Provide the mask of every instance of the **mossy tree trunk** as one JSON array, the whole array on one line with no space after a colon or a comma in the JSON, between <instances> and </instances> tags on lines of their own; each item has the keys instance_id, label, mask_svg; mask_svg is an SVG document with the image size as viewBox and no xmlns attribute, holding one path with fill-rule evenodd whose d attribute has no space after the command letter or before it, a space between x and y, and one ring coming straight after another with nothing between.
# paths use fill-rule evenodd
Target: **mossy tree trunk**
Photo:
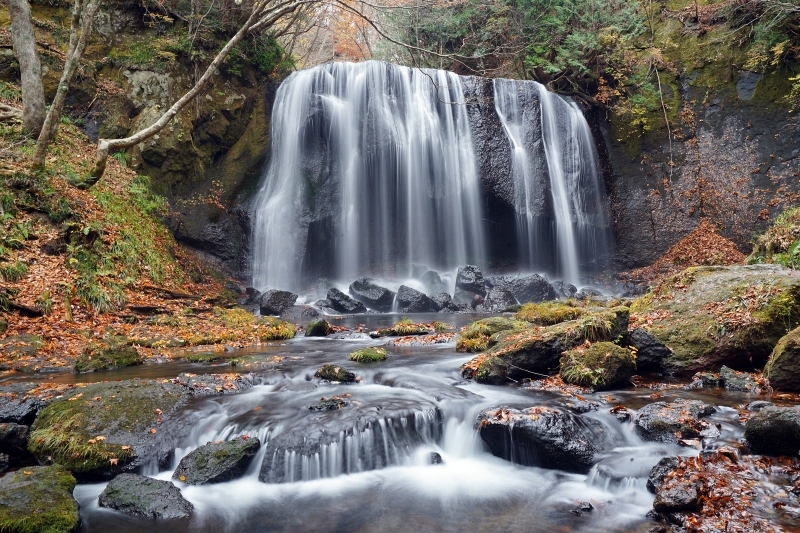
<instances>
[{"instance_id":1,"label":"mossy tree trunk","mask_svg":"<svg viewBox=\"0 0 800 533\"><path fill-rule=\"evenodd\" d=\"M11 31L13 50L20 67L21 77L21 86L23 105L22 118L25 129L37 136L41 130L45 119L45 104L40 60L37 53L30 6L27 0L5 0L11 20ZM5 113L11 114L11 110L3 109Z\"/></svg>"}]
</instances>

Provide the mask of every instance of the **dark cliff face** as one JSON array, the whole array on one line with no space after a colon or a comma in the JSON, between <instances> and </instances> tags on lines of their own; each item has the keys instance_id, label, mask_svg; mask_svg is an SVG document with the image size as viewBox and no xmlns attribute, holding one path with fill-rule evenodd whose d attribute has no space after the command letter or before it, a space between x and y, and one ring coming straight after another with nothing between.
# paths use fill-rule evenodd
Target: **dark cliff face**
<instances>
[{"instance_id":1,"label":"dark cliff face","mask_svg":"<svg viewBox=\"0 0 800 533\"><path fill-rule=\"evenodd\" d=\"M720 87L712 88L695 84L696 74L678 78L679 113L671 144L665 128L637 135L615 123L616 117L594 111L595 130L603 137L599 140L610 198L615 238L613 257L616 269L623 270L651 264L673 244L693 230L702 218L707 218L747 253L754 235L764 230L769 220L799 198L800 186L800 124L782 100L783 89L778 84L781 73L766 77L742 71Z\"/></svg>"}]
</instances>

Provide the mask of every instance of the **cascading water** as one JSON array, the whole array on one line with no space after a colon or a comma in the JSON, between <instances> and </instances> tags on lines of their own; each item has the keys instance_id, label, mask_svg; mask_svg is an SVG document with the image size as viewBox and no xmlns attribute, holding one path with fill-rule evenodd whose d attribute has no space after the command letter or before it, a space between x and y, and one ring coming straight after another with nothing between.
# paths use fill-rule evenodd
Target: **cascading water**
<instances>
[{"instance_id":1,"label":"cascading water","mask_svg":"<svg viewBox=\"0 0 800 533\"><path fill-rule=\"evenodd\" d=\"M331 276L351 279L370 271L419 262L443 268L485 260L479 185L469 124L460 77L443 71L411 69L372 61L357 64L333 63L293 73L279 88L274 107L272 129L272 158L255 205L253 274L256 287L297 288L303 262L335 263Z\"/></svg>"},{"instance_id":2,"label":"cascading water","mask_svg":"<svg viewBox=\"0 0 800 533\"><path fill-rule=\"evenodd\" d=\"M602 260L606 251L606 221L602 185L599 176L595 147L587 121L575 103L552 93L536 82L497 79L493 82L495 107L510 143L512 154L512 175L514 186L514 205L517 217L517 233L521 258L530 269L539 266L536 255L549 248L543 241L552 228L541 228L540 206L543 200L551 205L558 263L556 270L567 281L578 284L581 280L581 266ZM603 266L595 263L592 269L598 272Z\"/></svg>"}]
</instances>

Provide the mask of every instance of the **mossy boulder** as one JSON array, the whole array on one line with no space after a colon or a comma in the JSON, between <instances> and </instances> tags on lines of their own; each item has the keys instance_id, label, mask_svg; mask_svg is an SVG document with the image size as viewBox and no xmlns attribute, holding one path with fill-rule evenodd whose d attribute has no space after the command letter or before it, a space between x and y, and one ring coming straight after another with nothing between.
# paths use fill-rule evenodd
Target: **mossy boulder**
<instances>
[{"instance_id":1,"label":"mossy boulder","mask_svg":"<svg viewBox=\"0 0 800 533\"><path fill-rule=\"evenodd\" d=\"M513 320L502 317L493 317L476 321L469 325L461 328L456 340L456 350L464 352L479 352L487 350L491 336L502 331L515 330L520 330L529 326L528 323L518 320Z\"/></svg>"},{"instance_id":2,"label":"mossy boulder","mask_svg":"<svg viewBox=\"0 0 800 533\"><path fill-rule=\"evenodd\" d=\"M747 261L754 264L765 263L773 263L796 269L800 266L800 207L795 207L781 213L767 231L756 239L752 252Z\"/></svg>"},{"instance_id":3,"label":"mossy boulder","mask_svg":"<svg viewBox=\"0 0 800 533\"><path fill-rule=\"evenodd\" d=\"M353 373L338 365L325 364L315 374L315 376L321 379L336 382L349 383L356 380L356 375Z\"/></svg>"},{"instance_id":4,"label":"mossy boulder","mask_svg":"<svg viewBox=\"0 0 800 533\"><path fill-rule=\"evenodd\" d=\"M745 426L744 436L754 453L769 455L783 455L797 457L800 453L800 406L793 407L765 407L748 420Z\"/></svg>"},{"instance_id":5,"label":"mossy boulder","mask_svg":"<svg viewBox=\"0 0 800 533\"><path fill-rule=\"evenodd\" d=\"M24 468L6 475L0 479L0 531L7 533L69 533L77 530L80 524L79 507L71 494L77 482L68 471L59 466L38 466Z\"/></svg>"},{"instance_id":6,"label":"mossy boulder","mask_svg":"<svg viewBox=\"0 0 800 533\"><path fill-rule=\"evenodd\" d=\"M501 385L507 381L508 369L508 365L500 357L492 356L486 356L478 364L477 369L474 373L474 378L478 383L482 383L496 385Z\"/></svg>"},{"instance_id":7,"label":"mossy boulder","mask_svg":"<svg viewBox=\"0 0 800 533\"><path fill-rule=\"evenodd\" d=\"M584 307L580 307L575 300L568 300L566 301L551 301L539 303L530 303L524 304L516 314L515 318L521 321L525 321L533 324L546 326L577 319L586 313L587 311Z\"/></svg>"},{"instance_id":8,"label":"mossy boulder","mask_svg":"<svg viewBox=\"0 0 800 533\"><path fill-rule=\"evenodd\" d=\"M773 351L764 369L764 376L769 382L770 386L777 390L786 391L800 391L800 328L796 328L780 339Z\"/></svg>"},{"instance_id":9,"label":"mossy boulder","mask_svg":"<svg viewBox=\"0 0 800 533\"><path fill-rule=\"evenodd\" d=\"M560 362L560 375L565 382L594 388L598 390L604 390L627 385L636 370L636 357L632 351L610 342L598 342L586 347L580 347L564 352Z\"/></svg>"},{"instance_id":10,"label":"mossy boulder","mask_svg":"<svg viewBox=\"0 0 800 533\"><path fill-rule=\"evenodd\" d=\"M645 322L648 333L671 352L661 363L667 373L687 377L696 372L724 365L742 369L762 366L781 337L800 322L800 273L774 265L694 267L663 281L649 293L634 302L630 309L641 322Z\"/></svg>"},{"instance_id":11,"label":"mossy boulder","mask_svg":"<svg viewBox=\"0 0 800 533\"><path fill-rule=\"evenodd\" d=\"M76 361L74 368L76 372L87 372L138 365L143 363L143 359L134 346L129 345L127 339L114 339L105 341L94 342L85 347L81 355Z\"/></svg>"},{"instance_id":12,"label":"mossy boulder","mask_svg":"<svg viewBox=\"0 0 800 533\"><path fill-rule=\"evenodd\" d=\"M199 485L229 481L243 476L252 460L261 446L259 438L241 437L229 441L209 443L199 447L191 452L181 460L172 477L176 480L193 485Z\"/></svg>"},{"instance_id":13,"label":"mossy boulder","mask_svg":"<svg viewBox=\"0 0 800 533\"><path fill-rule=\"evenodd\" d=\"M610 341L622 337L627 330L629 313L628 307L622 306L588 313L579 319L548 326L531 326L525 329L515 329L502 331L491 336L485 353L462 366L462 376L476 378L481 365L485 365L488 357L500 358L507 369L507 377L516 379L554 373L558 368L562 352L575 348L586 342ZM492 369L495 380L499 380L502 366L494 362Z\"/></svg>"},{"instance_id":14,"label":"mossy boulder","mask_svg":"<svg viewBox=\"0 0 800 533\"><path fill-rule=\"evenodd\" d=\"M27 449L42 462L52 461L65 467L81 479L109 479L120 472L130 470L152 459L144 451L156 438L160 419L186 402L190 394L182 387L173 383L150 380L134 380L125 382L100 383L73 389L65 393L63 398L54 401L42 410L31 428Z\"/></svg>"},{"instance_id":15,"label":"mossy boulder","mask_svg":"<svg viewBox=\"0 0 800 533\"><path fill-rule=\"evenodd\" d=\"M188 518L193 510L193 505L184 499L179 489L171 482L164 480L160 480L133 474L126 473L115 477L106 487L98 498L100 506L117 510L128 514L147 518L170 519Z\"/></svg>"},{"instance_id":16,"label":"mossy boulder","mask_svg":"<svg viewBox=\"0 0 800 533\"><path fill-rule=\"evenodd\" d=\"M377 347L368 347L351 353L348 357L351 361L366 363L382 361L387 358L387 352L385 349Z\"/></svg>"},{"instance_id":17,"label":"mossy boulder","mask_svg":"<svg viewBox=\"0 0 800 533\"><path fill-rule=\"evenodd\" d=\"M332 330L331 326L326 320L321 318L318 318L310 321L306 328L305 335L307 337L323 337L328 335Z\"/></svg>"}]
</instances>

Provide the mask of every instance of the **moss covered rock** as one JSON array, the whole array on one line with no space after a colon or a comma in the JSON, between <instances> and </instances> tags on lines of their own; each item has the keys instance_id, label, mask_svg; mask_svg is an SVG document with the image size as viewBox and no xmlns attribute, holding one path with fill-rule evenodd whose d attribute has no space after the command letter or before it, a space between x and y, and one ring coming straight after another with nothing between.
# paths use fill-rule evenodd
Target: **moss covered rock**
<instances>
[{"instance_id":1,"label":"moss covered rock","mask_svg":"<svg viewBox=\"0 0 800 533\"><path fill-rule=\"evenodd\" d=\"M26 467L0 478L0 531L11 533L69 533L77 530L80 522L79 515L79 506L71 494L77 481L68 471L59 466Z\"/></svg>"},{"instance_id":2,"label":"moss covered rock","mask_svg":"<svg viewBox=\"0 0 800 533\"><path fill-rule=\"evenodd\" d=\"M566 301L551 301L539 303L528 303L522 306L515 316L516 319L538 325L551 325L571 320L575 320L587 312L585 308L579 307L574 300L568 300Z\"/></svg>"},{"instance_id":3,"label":"moss covered rock","mask_svg":"<svg viewBox=\"0 0 800 533\"><path fill-rule=\"evenodd\" d=\"M528 323L518 320L513 320L502 317L493 317L476 321L469 325L461 328L456 340L456 350L466 352L479 352L487 350L491 336L502 331L515 330L523 329L529 326Z\"/></svg>"},{"instance_id":4,"label":"moss covered rock","mask_svg":"<svg viewBox=\"0 0 800 533\"><path fill-rule=\"evenodd\" d=\"M318 318L310 321L306 328L305 335L307 337L323 337L328 335L332 330L331 326L326 320L321 318Z\"/></svg>"},{"instance_id":5,"label":"moss covered rock","mask_svg":"<svg viewBox=\"0 0 800 533\"><path fill-rule=\"evenodd\" d=\"M780 339L773 351L764 369L764 376L769 382L770 386L777 390L786 391L800 391L800 328L796 328Z\"/></svg>"},{"instance_id":6,"label":"moss covered rock","mask_svg":"<svg viewBox=\"0 0 800 533\"><path fill-rule=\"evenodd\" d=\"M770 455L784 455L796 457L800 454L800 406L790 407L767 407L762 409L746 422L744 436L748 442L752 451L756 453Z\"/></svg>"},{"instance_id":7,"label":"moss covered rock","mask_svg":"<svg viewBox=\"0 0 800 533\"><path fill-rule=\"evenodd\" d=\"M81 355L76 361L74 368L76 372L86 372L138 365L143 363L143 359L136 349L132 346L128 344L126 339L114 339L109 341L94 342L85 347Z\"/></svg>"},{"instance_id":8,"label":"moss covered rock","mask_svg":"<svg viewBox=\"0 0 800 533\"><path fill-rule=\"evenodd\" d=\"M100 383L70 390L63 398L53 402L42 410L31 428L27 449L43 462L49 460L64 466L81 479L108 479L120 472L134 468L144 461L153 459L141 452L156 436L160 418L185 403L189 396L188 392L178 385L150 380L134 380L126 382Z\"/></svg>"},{"instance_id":9,"label":"moss covered rock","mask_svg":"<svg viewBox=\"0 0 800 533\"><path fill-rule=\"evenodd\" d=\"M548 326L533 326L526 329L515 329L502 331L491 336L488 342L489 347L484 354L462 366L462 376L476 378L481 365L486 364L488 356L500 358L507 369L507 378L520 379L539 374L551 374L557 369L562 352L572 349L586 342L610 341L619 338L627 331L629 312L627 307L617 307L609 309L588 313L579 319ZM498 380L503 366L493 362L494 379Z\"/></svg>"},{"instance_id":10,"label":"moss covered rock","mask_svg":"<svg viewBox=\"0 0 800 533\"><path fill-rule=\"evenodd\" d=\"M630 379L636 371L636 357L631 350L622 347L610 342L598 342L586 347L580 347L564 352L560 362L560 375L565 382L583 386L592 387L599 390L604 390L629 384Z\"/></svg>"},{"instance_id":11,"label":"moss covered rock","mask_svg":"<svg viewBox=\"0 0 800 533\"><path fill-rule=\"evenodd\" d=\"M325 364L315 374L315 376L321 379L336 382L348 383L355 381L356 377L355 374L338 365Z\"/></svg>"},{"instance_id":12,"label":"moss covered rock","mask_svg":"<svg viewBox=\"0 0 800 533\"><path fill-rule=\"evenodd\" d=\"M747 261L754 264L765 263L773 263L796 269L800 268L800 206L785 211L778 216L767 231L756 239L752 252Z\"/></svg>"},{"instance_id":13,"label":"moss covered rock","mask_svg":"<svg viewBox=\"0 0 800 533\"><path fill-rule=\"evenodd\" d=\"M186 518L190 516L193 510L193 505L184 499L179 489L169 481L154 479L134 474L121 474L113 479L106 487L98 498L100 506L118 510L128 514L150 518L169 519Z\"/></svg>"},{"instance_id":14,"label":"moss covered rock","mask_svg":"<svg viewBox=\"0 0 800 533\"><path fill-rule=\"evenodd\" d=\"M349 355L348 358L353 361L365 363L382 361L387 358L387 352L385 349L377 347L369 347L354 352Z\"/></svg>"},{"instance_id":15,"label":"moss covered rock","mask_svg":"<svg viewBox=\"0 0 800 533\"><path fill-rule=\"evenodd\" d=\"M677 375L690 375L698 371L720 366L724 364L736 368L762 365L782 336L800 321L800 273L774 265L751 265L749 266L699 267L691 268L662 282L648 294L634 302L630 310L646 325L648 333L671 351L662 363L666 372Z\"/></svg>"},{"instance_id":16,"label":"moss covered rock","mask_svg":"<svg viewBox=\"0 0 800 533\"><path fill-rule=\"evenodd\" d=\"M173 475L173 479L189 484L196 485L224 482L241 477L245 472L261 445L260 439L256 438L242 437L228 441L210 443L199 447L182 458Z\"/></svg>"}]
</instances>

